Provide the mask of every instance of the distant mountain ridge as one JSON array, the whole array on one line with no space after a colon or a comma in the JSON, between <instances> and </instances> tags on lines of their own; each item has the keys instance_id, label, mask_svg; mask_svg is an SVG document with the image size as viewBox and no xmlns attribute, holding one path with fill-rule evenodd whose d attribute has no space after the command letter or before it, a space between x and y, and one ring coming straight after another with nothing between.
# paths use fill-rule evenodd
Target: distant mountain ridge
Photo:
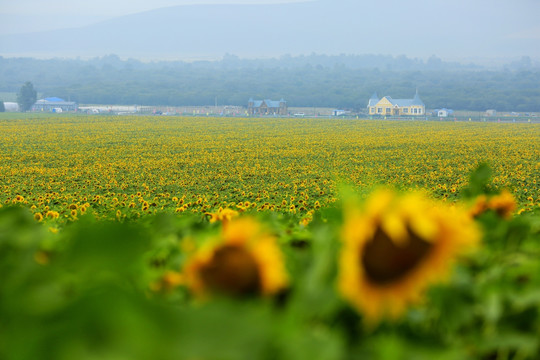
<instances>
[{"instance_id":1,"label":"distant mountain ridge","mask_svg":"<svg viewBox=\"0 0 540 360\"><path fill-rule=\"evenodd\" d=\"M69 56L96 56L113 53L123 57L150 58L174 57L183 58L197 58L220 57L227 52L242 55L254 55L267 56L275 54L277 49L282 53L300 53L312 48L320 40L316 38L308 39L315 32L307 31L311 19L321 17L320 9L312 3L291 3L287 4L246 5L186 5L159 9L120 17L84 27L38 33L0 36L0 54L5 55L16 53L36 55L43 54L65 54ZM283 44L286 38L288 45Z\"/></svg>"},{"instance_id":2,"label":"distant mountain ridge","mask_svg":"<svg viewBox=\"0 0 540 360\"><path fill-rule=\"evenodd\" d=\"M307 2L251 5L185 5L158 9L112 19L84 27L27 34L0 35L0 56L66 57L94 57L113 53L123 58L129 57L147 60L164 59L217 59L228 53L244 57L272 57L288 54L294 55L315 53L334 54L353 54L374 53L420 57L456 55L469 56L505 54L516 57L527 55L540 58L540 47L537 39L518 39L509 35L529 28L526 21L511 21L502 14L490 14L490 8L486 8L486 16L478 17L474 13L447 6L443 17L453 19L453 23L445 22L435 11L441 10L429 2L415 2L406 6L398 0L386 0L383 13L379 2L361 2L350 0L316 0ZM405 11L415 13L414 4L423 3L416 11L418 16L404 16Z\"/></svg>"}]
</instances>

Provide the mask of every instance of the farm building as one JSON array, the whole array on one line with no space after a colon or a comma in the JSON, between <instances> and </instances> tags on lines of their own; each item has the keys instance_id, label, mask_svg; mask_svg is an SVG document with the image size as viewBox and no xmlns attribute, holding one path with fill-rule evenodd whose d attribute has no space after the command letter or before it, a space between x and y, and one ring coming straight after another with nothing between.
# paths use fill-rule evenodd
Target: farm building
<instances>
[{"instance_id":1,"label":"farm building","mask_svg":"<svg viewBox=\"0 0 540 360\"><path fill-rule=\"evenodd\" d=\"M49 98L41 99L36 102L32 107L32 111L51 112L62 112L77 111L77 104L74 102L69 102L57 97L51 97Z\"/></svg>"},{"instance_id":2,"label":"farm building","mask_svg":"<svg viewBox=\"0 0 540 360\"><path fill-rule=\"evenodd\" d=\"M334 109L332 112L332 116L343 116L347 115L351 113L351 111L344 110L338 109Z\"/></svg>"},{"instance_id":3,"label":"farm building","mask_svg":"<svg viewBox=\"0 0 540 360\"><path fill-rule=\"evenodd\" d=\"M417 91L415 95L412 99L393 99L389 96L385 96L380 100L375 92L368 102L368 111L369 115L394 116L412 116L425 115L425 105L420 98Z\"/></svg>"},{"instance_id":4,"label":"farm building","mask_svg":"<svg viewBox=\"0 0 540 360\"><path fill-rule=\"evenodd\" d=\"M447 117L452 114L453 114L453 110L444 108L440 109L437 109L436 111L436 115L439 117Z\"/></svg>"},{"instance_id":5,"label":"farm building","mask_svg":"<svg viewBox=\"0 0 540 360\"><path fill-rule=\"evenodd\" d=\"M4 107L6 112L17 112L19 111L19 107L18 103L14 102L4 102Z\"/></svg>"},{"instance_id":6,"label":"farm building","mask_svg":"<svg viewBox=\"0 0 540 360\"><path fill-rule=\"evenodd\" d=\"M283 99L277 101L273 101L268 99L264 100L255 100L250 98L248 102L248 115L287 115L288 111L287 106L287 102Z\"/></svg>"}]
</instances>

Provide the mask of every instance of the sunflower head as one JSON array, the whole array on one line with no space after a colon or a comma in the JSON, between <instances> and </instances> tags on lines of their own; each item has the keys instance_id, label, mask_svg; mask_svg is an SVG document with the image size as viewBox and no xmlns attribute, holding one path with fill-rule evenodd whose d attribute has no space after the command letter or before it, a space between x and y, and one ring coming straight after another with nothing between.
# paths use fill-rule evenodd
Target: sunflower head
<instances>
[{"instance_id":1,"label":"sunflower head","mask_svg":"<svg viewBox=\"0 0 540 360\"><path fill-rule=\"evenodd\" d=\"M345 209L345 221L342 233L343 245L340 258L338 285L341 295L364 315L368 323L375 323L384 317L395 318L400 316L410 304L422 301L422 293L428 285L446 278L454 261L459 254L476 246L480 238L477 228L466 211L435 204L419 193L400 196L389 190L380 190L369 197L363 209L357 206L350 206Z\"/></svg>"},{"instance_id":2,"label":"sunflower head","mask_svg":"<svg viewBox=\"0 0 540 360\"><path fill-rule=\"evenodd\" d=\"M59 213L55 211L49 211L46 213L46 217L48 218L55 219L59 217Z\"/></svg>"},{"instance_id":3,"label":"sunflower head","mask_svg":"<svg viewBox=\"0 0 540 360\"><path fill-rule=\"evenodd\" d=\"M471 216L477 217L486 212L490 210L494 211L499 217L507 219L511 217L517 207L516 201L511 193L504 189L500 194L493 196L489 198L483 194L477 197L475 201L469 211Z\"/></svg>"},{"instance_id":4,"label":"sunflower head","mask_svg":"<svg viewBox=\"0 0 540 360\"><path fill-rule=\"evenodd\" d=\"M503 190L500 194L491 198L489 202L489 208L493 209L500 217L507 219L511 217L517 206L516 202L512 194L506 190Z\"/></svg>"},{"instance_id":5,"label":"sunflower head","mask_svg":"<svg viewBox=\"0 0 540 360\"><path fill-rule=\"evenodd\" d=\"M214 213L207 213L210 217L209 219L210 223L214 223L219 221L224 222L224 223L229 221L238 216L238 212L234 210L228 208L222 209L224 208L220 208Z\"/></svg>"},{"instance_id":6,"label":"sunflower head","mask_svg":"<svg viewBox=\"0 0 540 360\"><path fill-rule=\"evenodd\" d=\"M239 297L265 295L271 295L276 293L287 286L288 281L281 252L273 237L263 232L255 220L248 218L230 220L222 229L222 236L196 250L187 262L183 272L186 286L191 289L194 294L200 297L205 297L213 295L221 295Z\"/></svg>"}]
</instances>

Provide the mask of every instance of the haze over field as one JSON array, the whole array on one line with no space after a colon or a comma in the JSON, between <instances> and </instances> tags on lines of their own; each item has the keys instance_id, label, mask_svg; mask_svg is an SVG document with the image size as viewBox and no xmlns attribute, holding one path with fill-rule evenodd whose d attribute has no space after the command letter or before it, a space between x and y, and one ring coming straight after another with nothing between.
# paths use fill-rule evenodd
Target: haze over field
<instances>
[{"instance_id":1,"label":"haze over field","mask_svg":"<svg viewBox=\"0 0 540 360\"><path fill-rule=\"evenodd\" d=\"M452 60L516 59L526 55L536 60L540 58L540 2L533 0L497 1L479 0L472 2L466 0L446 1L413 0L406 2L391 0L383 2L344 0L283 1L212 1L212 5L191 1L160 0L151 2L141 1L92 2L72 1L67 4L59 0L44 2L36 0L21 0L17 2L1 0L0 15L0 56L68 57L93 57L114 53L124 58L131 57L148 60L163 59L218 59L227 53L249 58L318 53L325 54L386 54L425 58L434 55Z\"/></svg>"}]
</instances>

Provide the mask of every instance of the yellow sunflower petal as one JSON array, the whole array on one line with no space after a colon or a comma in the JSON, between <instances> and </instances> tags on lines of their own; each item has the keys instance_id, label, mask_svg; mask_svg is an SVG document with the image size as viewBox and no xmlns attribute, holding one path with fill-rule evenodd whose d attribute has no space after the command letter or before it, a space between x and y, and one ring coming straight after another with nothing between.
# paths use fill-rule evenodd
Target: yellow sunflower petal
<instances>
[{"instance_id":1,"label":"yellow sunflower petal","mask_svg":"<svg viewBox=\"0 0 540 360\"><path fill-rule=\"evenodd\" d=\"M281 252L275 238L263 232L260 226L255 220L248 218L239 218L223 224L223 230L220 238L212 242L208 242L192 255L187 262L183 272L186 286L196 295L203 298L216 293L233 296L256 295L272 295L287 286L288 280Z\"/></svg>"},{"instance_id":2,"label":"yellow sunflower petal","mask_svg":"<svg viewBox=\"0 0 540 360\"><path fill-rule=\"evenodd\" d=\"M443 281L448 278L452 265L460 254L474 248L479 242L480 232L466 210L459 207L450 208L443 205L435 205L423 195L416 194L400 197L390 192L376 192L367 201L372 206L366 206L364 212L354 210L351 215L346 214L342 232L343 244L339 261L338 289L344 298L363 315L367 324L375 324L383 318L396 319L412 304L422 303L425 289L433 283ZM373 205L377 199L382 199L380 206Z\"/></svg>"}]
</instances>

